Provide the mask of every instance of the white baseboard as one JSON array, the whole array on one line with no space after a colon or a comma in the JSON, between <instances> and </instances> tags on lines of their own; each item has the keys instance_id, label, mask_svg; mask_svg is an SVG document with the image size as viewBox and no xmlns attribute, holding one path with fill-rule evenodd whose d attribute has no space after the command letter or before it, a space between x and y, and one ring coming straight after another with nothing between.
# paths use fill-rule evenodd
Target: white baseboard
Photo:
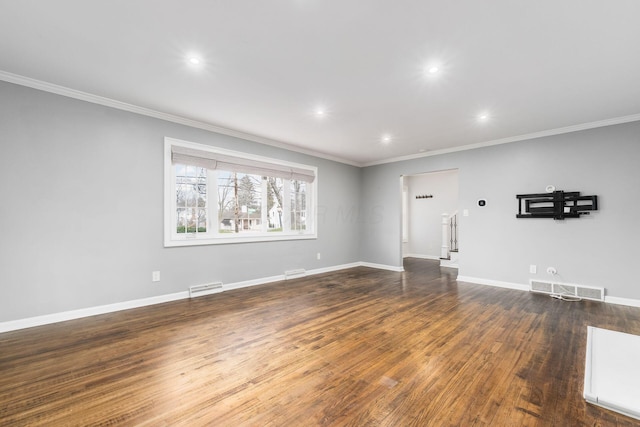
<instances>
[{"instance_id":1,"label":"white baseboard","mask_svg":"<svg viewBox=\"0 0 640 427\"><path fill-rule=\"evenodd\" d=\"M459 269L459 267L457 263L451 263L451 264L444 262L443 261L440 265L440 267L456 269Z\"/></svg>"},{"instance_id":2,"label":"white baseboard","mask_svg":"<svg viewBox=\"0 0 640 427\"><path fill-rule=\"evenodd\" d=\"M0 333L23 329L103 314L141 307L189 298L189 291L175 293L116 303L105 305L62 312L22 319L0 322ZM354 263L325 267L306 271L306 276L342 270L362 266L402 272L395 267L359 262ZM223 284L222 291L237 289L253 286L261 285L286 280L283 274L274 276L239 282L227 284ZM209 294L220 293L220 289L207 293ZM204 292L201 296L207 295Z\"/></svg>"},{"instance_id":3,"label":"white baseboard","mask_svg":"<svg viewBox=\"0 0 640 427\"><path fill-rule=\"evenodd\" d=\"M97 315L157 304L188 298L189 291L175 293L157 296L111 304L68 311L4 322L0 322L0 333L65 321Z\"/></svg>"},{"instance_id":4,"label":"white baseboard","mask_svg":"<svg viewBox=\"0 0 640 427\"><path fill-rule=\"evenodd\" d=\"M361 266L373 268L378 269L387 270L397 272L404 272L404 268L401 266L398 267L373 263L364 262L360 262L359 265Z\"/></svg>"},{"instance_id":5,"label":"white baseboard","mask_svg":"<svg viewBox=\"0 0 640 427\"><path fill-rule=\"evenodd\" d=\"M271 283L279 281L285 281L285 275L277 275L274 276L257 279L239 282L228 284L223 284L223 291L231 290L260 285Z\"/></svg>"},{"instance_id":6,"label":"white baseboard","mask_svg":"<svg viewBox=\"0 0 640 427\"><path fill-rule=\"evenodd\" d=\"M476 284L485 285L503 288L519 290L525 291L529 291L529 286L521 284L493 280L457 275L457 281L467 282Z\"/></svg>"},{"instance_id":7,"label":"white baseboard","mask_svg":"<svg viewBox=\"0 0 640 427\"><path fill-rule=\"evenodd\" d=\"M492 280L458 275L457 277L457 281L466 282L477 284L518 290L529 291L529 285L518 284L516 283L504 282ZM606 303L636 307L640 307L640 300L624 298L609 296L605 296L604 302Z\"/></svg>"},{"instance_id":8,"label":"white baseboard","mask_svg":"<svg viewBox=\"0 0 640 427\"><path fill-rule=\"evenodd\" d=\"M0 333L82 318L97 315L120 311L189 298L189 291L180 292L111 304L68 311L22 319L0 322ZM364 262L353 263L326 267L306 271L307 276L337 271L361 266L397 272L403 272L404 268L400 267ZM521 284L458 275L457 281L525 291L529 291L529 286ZM284 274L223 285L223 291L266 284L285 280ZM608 303L636 307L640 307L640 300L606 296L604 301Z\"/></svg>"},{"instance_id":9,"label":"white baseboard","mask_svg":"<svg viewBox=\"0 0 640 427\"><path fill-rule=\"evenodd\" d=\"M404 257L402 258L414 258L425 259L434 260L438 260L441 258L438 256L429 255L419 254L406 254L402 256Z\"/></svg>"},{"instance_id":10,"label":"white baseboard","mask_svg":"<svg viewBox=\"0 0 640 427\"><path fill-rule=\"evenodd\" d=\"M344 264L340 265L327 267L310 270L307 271L307 275L312 275L326 273L333 272L356 267L362 266L362 262L357 262L355 263Z\"/></svg>"},{"instance_id":11,"label":"white baseboard","mask_svg":"<svg viewBox=\"0 0 640 427\"><path fill-rule=\"evenodd\" d=\"M604 299L606 303L636 307L640 307L640 300L623 298L618 297L606 296L605 294L605 299Z\"/></svg>"},{"instance_id":12,"label":"white baseboard","mask_svg":"<svg viewBox=\"0 0 640 427\"><path fill-rule=\"evenodd\" d=\"M285 275L278 275L274 276L228 284L223 284L223 291L243 288L271 283L286 280ZM337 271L361 266L361 263L353 263L334 266L326 267L305 271L305 275L300 277L302 277Z\"/></svg>"}]
</instances>

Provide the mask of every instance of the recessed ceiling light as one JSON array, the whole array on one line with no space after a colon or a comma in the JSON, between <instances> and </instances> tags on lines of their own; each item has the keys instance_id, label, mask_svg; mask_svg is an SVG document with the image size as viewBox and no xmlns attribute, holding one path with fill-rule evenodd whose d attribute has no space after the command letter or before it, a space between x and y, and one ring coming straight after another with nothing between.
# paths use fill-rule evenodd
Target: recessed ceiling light
<instances>
[{"instance_id":1,"label":"recessed ceiling light","mask_svg":"<svg viewBox=\"0 0 640 427\"><path fill-rule=\"evenodd\" d=\"M430 77L435 77L441 75L444 69L443 64L439 59L433 59L435 60L430 60L423 65L422 71L425 76Z\"/></svg>"},{"instance_id":2,"label":"recessed ceiling light","mask_svg":"<svg viewBox=\"0 0 640 427\"><path fill-rule=\"evenodd\" d=\"M490 118L490 117L489 113L485 112L483 112L477 116L477 120L480 122L485 122L489 120Z\"/></svg>"},{"instance_id":3,"label":"recessed ceiling light","mask_svg":"<svg viewBox=\"0 0 640 427\"><path fill-rule=\"evenodd\" d=\"M202 61L201 60L199 57L195 56L191 56L189 57L188 58L188 63L191 65L200 65Z\"/></svg>"},{"instance_id":4,"label":"recessed ceiling light","mask_svg":"<svg viewBox=\"0 0 640 427\"><path fill-rule=\"evenodd\" d=\"M315 111L315 116L319 118L322 118L326 117L326 110L325 110L322 108L317 108Z\"/></svg>"},{"instance_id":5,"label":"recessed ceiling light","mask_svg":"<svg viewBox=\"0 0 640 427\"><path fill-rule=\"evenodd\" d=\"M386 144L390 143L392 139L392 137L390 135L386 134L381 137L381 141Z\"/></svg>"}]
</instances>

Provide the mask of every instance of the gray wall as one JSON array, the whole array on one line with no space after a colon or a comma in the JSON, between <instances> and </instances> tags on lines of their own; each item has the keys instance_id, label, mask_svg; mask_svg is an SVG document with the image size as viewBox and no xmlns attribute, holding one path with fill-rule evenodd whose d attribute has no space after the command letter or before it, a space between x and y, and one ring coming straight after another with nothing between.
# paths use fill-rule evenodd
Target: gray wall
<instances>
[{"instance_id":1,"label":"gray wall","mask_svg":"<svg viewBox=\"0 0 640 427\"><path fill-rule=\"evenodd\" d=\"M363 211L376 211L380 215L364 218L360 257L365 261L400 266L401 260L397 248L401 238L398 178L403 175L459 168L459 211L469 209L470 216L460 218L460 275L519 284L528 284L529 278L547 279L546 268L553 265L558 271L557 281L605 287L608 295L621 298L640 299L640 287L634 267L640 253L637 242L640 232L638 216L640 209L640 122L624 124L484 148L369 167L363 170ZM561 221L549 219L516 219L517 206L516 193L542 193L550 183L560 190L581 192L585 195L599 195L600 210L589 216ZM481 209L475 202L480 198L486 198L489 204ZM529 274L529 264L538 265L538 274Z\"/></svg>"},{"instance_id":2,"label":"gray wall","mask_svg":"<svg viewBox=\"0 0 640 427\"><path fill-rule=\"evenodd\" d=\"M220 280L229 283L280 275L286 270L297 268L314 269L359 261L359 223L350 213L358 211L361 169L355 167L64 97L11 84L0 82L0 186L2 197L0 208L0 322L184 291L191 285ZM165 136L317 166L319 178L319 239L311 240L168 248L163 248L163 145ZM161 270L161 282L151 282L152 270ZM316 252L322 253L322 260L316 260Z\"/></svg>"}]
</instances>

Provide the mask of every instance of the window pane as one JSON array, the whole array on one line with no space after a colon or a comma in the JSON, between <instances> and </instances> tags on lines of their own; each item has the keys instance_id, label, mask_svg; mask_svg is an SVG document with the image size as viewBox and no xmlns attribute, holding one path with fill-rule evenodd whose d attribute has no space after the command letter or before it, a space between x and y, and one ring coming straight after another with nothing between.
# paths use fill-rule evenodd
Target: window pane
<instances>
[{"instance_id":1,"label":"window pane","mask_svg":"<svg viewBox=\"0 0 640 427\"><path fill-rule=\"evenodd\" d=\"M220 232L233 233L237 233L258 232L262 230L262 209L261 183L262 177L255 175L234 172L222 171L218 171L218 196L219 228Z\"/></svg>"},{"instance_id":2,"label":"window pane","mask_svg":"<svg viewBox=\"0 0 640 427\"><path fill-rule=\"evenodd\" d=\"M181 208L177 208L177 233L185 233L186 231L186 209Z\"/></svg>"},{"instance_id":3,"label":"window pane","mask_svg":"<svg viewBox=\"0 0 640 427\"><path fill-rule=\"evenodd\" d=\"M262 220L261 216L262 208L261 184L262 178L256 175L242 174L238 173L238 203L240 207L240 215L239 219L242 225L241 232L260 232L262 229L261 224Z\"/></svg>"},{"instance_id":4,"label":"window pane","mask_svg":"<svg viewBox=\"0 0 640 427\"><path fill-rule=\"evenodd\" d=\"M268 232L281 232L283 229L283 200L284 180L280 178L268 177L264 177L267 181L267 190L268 196L267 200L268 220Z\"/></svg>"},{"instance_id":5,"label":"window pane","mask_svg":"<svg viewBox=\"0 0 640 427\"><path fill-rule=\"evenodd\" d=\"M176 233L201 233L207 231L207 170L199 167L175 164L176 182L176 198L177 216Z\"/></svg>"},{"instance_id":6,"label":"window pane","mask_svg":"<svg viewBox=\"0 0 640 427\"><path fill-rule=\"evenodd\" d=\"M197 231L202 233L207 231L207 216L206 209L199 209L198 212L198 227Z\"/></svg>"},{"instance_id":7,"label":"window pane","mask_svg":"<svg viewBox=\"0 0 640 427\"><path fill-rule=\"evenodd\" d=\"M219 232L224 233L234 232L234 208L235 204L234 191L234 174L226 171L218 171L217 185L218 189L218 214Z\"/></svg>"},{"instance_id":8,"label":"window pane","mask_svg":"<svg viewBox=\"0 0 640 427\"><path fill-rule=\"evenodd\" d=\"M189 208L187 209L186 210L186 219L187 233L195 233L197 229L197 220L196 209L194 208Z\"/></svg>"},{"instance_id":9,"label":"window pane","mask_svg":"<svg viewBox=\"0 0 640 427\"><path fill-rule=\"evenodd\" d=\"M199 182L196 186L197 196L198 197L197 202L197 206L200 207L206 207L207 205L207 190L206 177L202 178L199 178Z\"/></svg>"},{"instance_id":10,"label":"window pane","mask_svg":"<svg viewBox=\"0 0 640 427\"><path fill-rule=\"evenodd\" d=\"M306 187L307 183L303 181L292 180L290 193L291 195L291 230L306 230Z\"/></svg>"},{"instance_id":11,"label":"window pane","mask_svg":"<svg viewBox=\"0 0 640 427\"><path fill-rule=\"evenodd\" d=\"M200 183L196 185L197 197L198 197L197 202L197 206L201 207L205 207L207 203L206 204L207 198L207 189L206 180L205 183Z\"/></svg>"},{"instance_id":12,"label":"window pane","mask_svg":"<svg viewBox=\"0 0 640 427\"><path fill-rule=\"evenodd\" d=\"M186 196L187 186L184 184L177 184L176 187L176 203L177 207L185 207L186 205Z\"/></svg>"},{"instance_id":13,"label":"window pane","mask_svg":"<svg viewBox=\"0 0 640 427\"><path fill-rule=\"evenodd\" d=\"M186 191L186 206L189 207L195 207L198 199L197 188L195 184L190 184L186 185L187 190Z\"/></svg>"}]
</instances>

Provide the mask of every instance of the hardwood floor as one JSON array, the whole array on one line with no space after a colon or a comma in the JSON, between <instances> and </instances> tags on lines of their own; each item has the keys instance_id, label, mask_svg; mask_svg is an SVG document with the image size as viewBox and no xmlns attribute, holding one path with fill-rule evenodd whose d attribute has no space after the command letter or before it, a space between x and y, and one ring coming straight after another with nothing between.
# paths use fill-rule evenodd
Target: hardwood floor
<instances>
[{"instance_id":1,"label":"hardwood floor","mask_svg":"<svg viewBox=\"0 0 640 427\"><path fill-rule=\"evenodd\" d=\"M572 303L526 292L455 282L455 270L440 269L435 261L407 259L404 274L361 267L337 272L23 330L0 334L0 426L116 425L172 426L176 425L255 426L432 426L465 425L518 426L638 426L638 421L585 403L582 396L587 324L640 335L640 309L588 301Z\"/></svg>"}]
</instances>

